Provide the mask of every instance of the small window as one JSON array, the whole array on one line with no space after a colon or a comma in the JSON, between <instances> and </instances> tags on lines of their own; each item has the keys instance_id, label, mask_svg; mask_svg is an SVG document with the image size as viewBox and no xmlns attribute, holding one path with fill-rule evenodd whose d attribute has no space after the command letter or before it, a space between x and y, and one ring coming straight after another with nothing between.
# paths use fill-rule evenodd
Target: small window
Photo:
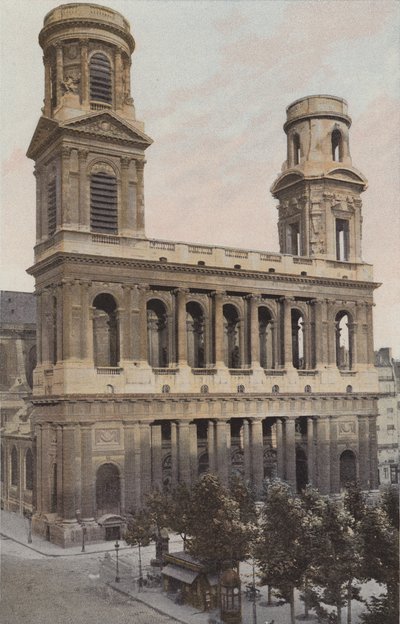
<instances>
[{"instance_id":1,"label":"small window","mask_svg":"<svg viewBox=\"0 0 400 624\"><path fill-rule=\"evenodd\" d=\"M272 393L274 394L278 394L279 392L279 387L278 385L274 385L272 388Z\"/></svg>"},{"instance_id":2,"label":"small window","mask_svg":"<svg viewBox=\"0 0 400 624\"><path fill-rule=\"evenodd\" d=\"M28 449L25 456L25 486L27 490L32 491L33 489L33 459L32 450Z\"/></svg>"},{"instance_id":3,"label":"small window","mask_svg":"<svg viewBox=\"0 0 400 624\"><path fill-rule=\"evenodd\" d=\"M203 394L208 394L209 390L209 387L206 385L202 385L200 391Z\"/></svg>"},{"instance_id":4,"label":"small window","mask_svg":"<svg viewBox=\"0 0 400 624\"><path fill-rule=\"evenodd\" d=\"M243 385L238 385L237 388L237 392L240 393L244 393L245 391L245 386Z\"/></svg>"},{"instance_id":5,"label":"small window","mask_svg":"<svg viewBox=\"0 0 400 624\"><path fill-rule=\"evenodd\" d=\"M90 198L91 220L91 231L112 234L118 234L117 196L117 181L116 177L104 172L97 172L90 175Z\"/></svg>"},{"instance_id":6,"label":"small window","mask_svg":"<svg viewBox=\"0 0 400 624\"><path fill-rule=\"evenodd\" d=\"M296 256L301 255L300 228L300 222L295 222L287 225L287 253L291 254Z\"/></svg>"},{"instance_id":7,"label":"small window","mask_svg":"<svg viewBox=\"0 0 400 624\"><path fill-rule=\"evenodd\" d=\"M347 393L352 393L353 389L351 385L347 385L346 390Z\"/></svg>"},{"instance_id":8,"label":"small window","mask_svg":"<svg viewBox=\"0 0 400 624\"><path fill-rule=\"evenodd\" d=\"M308 394L309 394L313 391L312 390L310 385L306 385L304 389L304 392Z\"/></svg>"},{"instance_id":9,"label":"small window","mask_svg":"<svg viewBox=\"0 0 400 624\"><path fill-rule=\"evenodd\" d=\"M294 165L298 165L300 162L301 151L300 150L300 139L298 134L296 132L293 137L293 153Z\"/></svg>"},{"instance_id":10,"label":"small window","mask_svg":"<svg viewBox=\"0 0 400 624\"><path fill-rule=\"evenodd\" d=\"M342 135L339 129L335 129L332 133L331 141L332 145L332 160L336 162L341 162L343 158L343 144Z\"/></svg>"},{"instance_id":11,"label":"small window","mask_svg":"<svg viewBox=\"0 0 400 624\"><path fill-rule=\"evenodd\" d=\"M52 236L56 230L57 199L56 184L56 179L54 178L53 180L49 181L48 186L47 208L48 226L48 236Z\"/></svg>"},{"instance_id":12,"label":"small window","mask_svg":"<svg viewBox=\"0 0 400 624\"><path fill-rule=\"evenodd\" d=\"M99 103L110 104L112 103L112 91L111 66L107 56L101 53L96 53L91 57L90 64L90 98L91 100Z\"/></svg>"},{"instance_id":13,"label":"small window","mask_svg":"<svg viewBox=\"0 0 400 624\"><path fill-rule=\"evenodd\" d=\"M167 394L170 393L170 386L166 384L162 386L162 392L163 394Z\"/></svg>"},{"instance_id":14,"label":"small window","mask_svg":"<svg viewBox=\"0 0 400 624\"><path fill-rule=\"evenodd\" d=\"M348 261L349 257L349 221L344 219L336 219L336 257L338 261Z\"/></svg>"}]
</instances>

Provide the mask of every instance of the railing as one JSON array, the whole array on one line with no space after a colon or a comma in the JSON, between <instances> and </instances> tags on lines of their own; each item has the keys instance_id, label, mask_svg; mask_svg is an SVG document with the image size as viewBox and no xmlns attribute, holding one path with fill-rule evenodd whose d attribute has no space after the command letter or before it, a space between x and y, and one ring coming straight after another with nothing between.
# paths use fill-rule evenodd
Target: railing
<instances>
[{"instance_id":1,"label":"railing","mask_svg":"<svg viewBox=\"0 0 400 624\"><path fill-rule=\"evenodd\" d=\"M267 253L259 253L259 257L261 261L267 261L278 262L282 262L282 258L279 254Z\"/></svg>"},{"instance_id":2,"label":"railing","mask_svg":"<svg viewBox=\"0 0 400 624\"><path fill-rule=\"evenodd\" d=\"M118 237L110 235L104 234L92 234L92 242L98 243L118 245L120 244L120 240Z\"/></svg>"},{"instance_id":3,"label":"railing","mask_svg":"<svg viewBox=\"0 0 400 624\"><path fill-rule=\"evenodd\" d=\"M112 107L112 105L108 103L102 102L91 101L90 104L90 109L92 110L96 110L111 109Z\"/></svg>"},{"instance_id":4,"label":"railing","mask_svg":"<svg viewBox=\"0 0 400 624\"><path fill-rule=\"evenodd\" d=\"M254 371L250 368L229 368L229 373L232 375L251 375L253 372Z\"/></svg>"},{"instance_id":5,"label":"railing","mask_svg":"<svg viewBox=\"0 0 400 624\"><path fill-rule=\"evenodd\" d=\"M162 249L166 250L175 251L175 244L170 242L164 241L151 241L153 240L149 241L150 248L158 249Z\"/></svg>"},{"instance_id":6,"label":"railing","mask_svg":"<svg viewBox=\"0 0 400 624\"><path fill-rule=\"evenodd\" d=\"M213 253L213 248L211 247L202 246L194 245L188 245L188 249L189 253L192 253L205 254L209 255Z\"/></svg>"},{"instance_id":7,"label":"railing","mask_svg":"<svg viewBox=\"0 0 400 624\"><path fill-rule=\"evenodd\" d=\"M194 375L213 375L217 373L217 369L215 368L192 368L191 371Z\"/></svg>"},{"instance_id":8,"label":"railing","mask_svg":"<svg viewBox=\"0 0 400 624\"><path fill-rule=\"evenodd\" d=\"M179 368L158 367L153 367L152 369L153 373L157 374L158 375L165 375L176 374L179 372Z\"/></svg>"},{"instance_id":9,"label":"railing","mask_svg":"<svg viewBox=\"0 0 400 624\"><path fill-rule=\"evenodd\" d=\"M308 258L302 257L293 257L293 262L294 264L311 265L313 264L313 260Z\"/></svg>"},{"instance_id":10,"label":"railing","mask_svg":"<svg viewBox=\"0 0 400 624\"><path fill-rule=\"evenodd\" d=\"M264 374L267 376L283 376L285 375L287 371L284 369L264 369Z\"/></svg>"},{"instance_id":11,"label":"railing","mask_svg":"<svg viewBox=\"0 0 400 624\"><path fill-rule=\"evenodd\" d=\"M300 376L313 376L317 375L318 371L316 370L298 370L299 377Z\"/></svg>"},{"instance_id":12,"label":"railing","mask_svg":"<svg viewBox=\"0 0 400 624\"><path fill-rule=\"evenodd\" d=\"M97 367L97 374L104 375L120 375L120 374L123 369L118 367Z\"/></svg>"},{"instance_id":13,"label":"railing","mask_svg":"<svg viewBox=\"0 0 400 624\"><path fill-rule=\"evenodd\" d=\"M246 251L235 249L225 249L225 256L238 258L247 259L248 257L248 252Z\"/></svg>"}]
</instances>

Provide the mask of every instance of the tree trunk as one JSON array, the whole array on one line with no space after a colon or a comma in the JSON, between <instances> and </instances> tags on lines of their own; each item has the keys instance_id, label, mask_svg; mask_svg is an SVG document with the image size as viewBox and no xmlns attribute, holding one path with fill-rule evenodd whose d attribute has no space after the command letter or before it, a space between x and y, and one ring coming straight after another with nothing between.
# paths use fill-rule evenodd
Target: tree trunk
<instances>
[{"instance_id":1,"label":"tree trunk","mask_svg":"<svg viewBox=\"0 0 400 624\"><path fill-rule=\"evenodd\" d=\"M306 618L308 618L309 614L308 601L308 583L306 579L304 587L304 613Z\"/></svg>"},{"instance_id":2,"label":"tree trunk","mask_svg":"<svg viewBox=\"0 0 400 624\"><path fill-rule=\"evenodd\" d=\"M340 601L337 605L337 624L342 624L342 607Z\"/></svg>"},{"instance_id":3,"label":"tree trunk","mask_svg":"<svg viewBox=\"0 0 400 624\"><path fill-rule=\"evenodd\" d=\"M267 605L270 606L272 605L272 586L270 585L268 585L268 590Z\"/></svg>"},{"instance_id":4,"label":"tree trunk","mask_svg":"<svg viewBox=\"0 0 400 624\"><path fill-rule=\"evenodd\" d=\"M296 624L295 617L295 612L294 593L294 587L292 587L290 591L290 612L291 624Z\"/></svg>"},{"instance_id":5,"label":"tree trunk","mask_svg":"<svg viewBox=\"0 0 400 624\"><path fill-rule=\"evenodd\" d=\"M352 586L351 582L348 583L347 592L347 624L351 624L352 620L351 604L352 596Z\"/></svg>"}]
</instances>

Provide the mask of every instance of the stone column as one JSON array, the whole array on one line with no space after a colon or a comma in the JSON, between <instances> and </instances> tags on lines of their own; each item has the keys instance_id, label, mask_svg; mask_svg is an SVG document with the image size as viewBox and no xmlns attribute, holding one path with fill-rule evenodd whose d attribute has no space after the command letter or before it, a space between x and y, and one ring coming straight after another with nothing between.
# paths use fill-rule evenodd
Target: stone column
<instances>
[{"instance_id":1,"label":"stone column","mask_svg":"<svg viewBox=\"0 0 400 624\"><path fill-rule=\"evenodd\" d=\"M374 352L373 329L373 306L376 305L372 303L368 303L367 305L366 315L367 329L368 327L367 337L368 341L367 346L367 363L373 365L374 363Z\"/></svg>"},{"instance_id":2,"label":"stone column","mask_svg":"<svg viewBox=\"0 0 400 624\"><path fill-rule=\"evenodd\" d=\"M322 494L329 494L330 490L330 440L329 417L325 416L319 416L316 420L317 439L316 450L316 458L317 480L316 485Z\"/></svg>"},{"instance_id":3,"label":"stone column","mask_svg":"<svg viewBox=\"0 0 400 624\"><path fill-rule=\"evenodd\" d=\"M123 69L122 64L121 49L115 49L114 61L115 63L114 68L115 66L115 101L116 109L118 110L122 108L124 94L123 93L123 84L122 77Z\"/></svg>"},{"instance_id":4,"label":"stone column","mask_svg":"<svg viewBox=\"0 0 400 624\"><path fill-rule=\"evenodd\" d=\"M312 339L311 330L312 326L311 322L307 319L307 320L303 318L303 339L304 343L303 347L304 351L304 363L303 368L307 370L312 368L312 352L311 354Z\"/></svg>"},{"instance_id":5,"label":"stone column","mask_svg":"<svg viewBox=\"0 0 400 624\"><path fill-rule=\"evenodd\" d=\"M224 359L224 346L223 342L224 335L223 312L223 298L225 293L221 292L214 292L214 331L215 353L215 359L216 367L220 368L225 366Z\"/></svg>"},{"instance_id":6,"label":"stone column","mask_svg":"<svg viewBox=\"0 0 400 624\"><path fill-rule=\"evenodd\" d=\"M254 295L249 296L250 304L250 325L251 347L251 368L260 368L260 334L258 312L258 304L261 298Z\"/></svg>"},{"instance_id":7,"label":"stone column","mask_svg":"<svg viewBox=\"0 0 400 624\"><path fill-rule=\"evenodd\" d=\"M326 300L327 310L326 309L327 318L324 324L324 333L326 333L327 351L327 362L328 366L336 366L336 324L335 319L331 319L332 309L334 303L329 300Z\"/></svg>"},{"instance_id":8,"label":"stone column","mask_svg":"<svg viewBox=\"0 0 400 624\"><path fill-rule=\"evenodd\" d=\"M198 476L198 454L197 431L197 426L195 422L194 423L190 423L189 428L189 439L190 455L191 477L191 483L195 482Z\"/></svg>"},{"instance_id":9,"label":"stone column","mask_svg":"<svg viewBox=\"0 0 400 624\"><path fill-rule=\"evenodd\" d=\"M260 496L262 492L262 487L264 475L263 454L263 423L261 419L256 419L252 418L250 421L251 431L251 447L252 451L251 456L251 464L252 482L257 496Z\"/></svg>"},{"instance_id":10,"label":"stone column","mask_svg":"<svg viewBox=\"0 0 400 624\"><path fill-rule=\"evenodd\" d=\"M207 436L207 442L209 462L209 469L211 473L216 473L217 469L216 460L216 448L215 429L215 425L214 421L210 420L208 421Z\"/></svg>"},{"instance_id":11,"label":"stone column","mask_svg":"<svg viewBox=\"0 0 400 624\"><path fill-rule=\"evenodd\" d=\"M376 423L377 415L373 414L368 417L369 423L369 461L369 466L370 472L369 481L370 489L374 490L378 489L379 485L378 480L378 457L377 440Z\"/></svg>"},{"instance_id":12,"label":"stone column","mask_svg":"<svg viewBox=\"0 0 400 624\"><path fill-rule=\"evenodd\" d=\"M42 427L36 424L34 428L36 441L36 474L36 512L39 516L43 511L42 501L42 489L44 480L42 470ZM5 498L8 494L6 484L8 484L8 476L6 468L8 464L8 459L6 453L6 445L4 445L4 462L5 472L3 482L3 494Z\"/></svg>"},{"instance_id":13,"label":"stone column","mask_svg":"<svg viewBox=\"0 0 400 624\"><path fill-rule=\"evenodd\" d=\"M176 486L178 483L178 446L177 425L175 422L171 422L171 470L172 476L171 474L172 487Z\"/></svg>"},{"instance_id":14,"label":"stone column","mask_svg":"<svg viewBox=\"0 0 400 624\"><path fill-rule=\"evenodd\" d=\"M51 470L50 457L51 435L51 429L50 425L46 423L47 424L42 425L41 448L41 465L42 487L42 513L49 513L51 508Z\"/></svg>"},{"instance_id":15,"label":"stone column","mask_svg":"<svg viewBox=\"0 0 400 624\"><path fill-rule=\"evenodd\" d=\"M293 369L292 341L292 327L291 312L293 299L285 298L283 302L284 310L284 369Z\"/></svg>"},{"instance_id":16,"label":"stone column","mask_svg":"<svg viewBox=\"0 0 400 624\"><path fill-rule=\"evenodd\" d=\"M51 116L51 71L50 58L48 50L46 50L43 56L43 60L45 72L45 84L44 107L44 114L47 118Z\"/></svg>"},{"instance_id":17,"label":"stone column","mask_svg":"<svg viewBox=\"0 0 400 624\"><path fill-rule=\"evenodd\" d=\"M227 420L216 420L216 445L217 467L218 472L222 485L227 486L230 472L230 465L228 465L227 440L227 429L230 424Z\"/></svg>"},{"instance_id":18,"label":"stone column","mask_svg":"<svg viewBox=\"0 0 400 624\"><path fill-rule=\"evenodd\" d=\"M285 471L284 460L285 454L283 434L283 424L281 419L277 418L276 422L277 428L277 478L284 480L285 478Z\"/></svg>"},{"instance_id":19,"label":"stone column","mask_svg":"<svg viewBox=\"0 0 400 624\"><path fill-rule=\"evenodd\" d=\"M63 51L62 42L55 43L56 53L56 105L59 106L61 102L62 94L62 83L64 79L63 72Z\"/></svg>"},{"instance_id":20,"label":"stone column","mask_svg":"<svg viewBox=\"0 0 400 624\"><path fill-rule=\"evenodd\" d=\"M369 418L365 415L358 415L358 466L359 470L358 479L362 490L370 490L370 473L369 456L370 450L369 433L370 435L369 426Z\"/></svg>"},{"instance_id":21,"label":"stone column","mask_svg":"<svg viewBox=\"0 0 400 624\"><path fill-rule=\"evenodd\" d=\"M250 433L249 422L246 418L243 421L243 444L244 466L244 477L247 482L251 479L251 453L252 453L250 441Z\"/></svg>"},{"instance_id":22,"label":"stone column","mask_svg":"<svg viewBox=\"0 0 400 624\"><path fill-rule=\"evenodd\" d=\"M75 446L75 425L63 425L63 450L62 461L63 483L63 520L69 522L74 522L76 518L75 485L76 481L75 467L76 465Z\"/></svg>"},{"instance_id":23,"label":"stone column","mask_svg":"<svg viewBox=\"0 0 400 624\"><path fill-rule=\"evenodd\" d=\"M358 360L357 356L358 348L358 341L359 337L358 332L358 323L354 322L353 323L349 322L348 324L349 334L349 346L351 357L350 366L351 370L357 368ZM354 310L353 313L354 315Z\"/></svg>"},{"instance_id":24,"label":"stone column","mask_svg":"<svg viewBox=\"0 0 400 624\"><path fill-rule=\"evenodd\" d=\"M326 331L324 331L324 322L323 320L325 316L324 312L325 302L321 300L314 300L314 319L315 325L314 338L315 342L314 346L315 356L315 368L318 368L327 363L326 342Z\"/></svg>"},{"instance_id":25,"label":"stone column","mask_svg":"<svg viewBox=\"0 0 400 624\"><path fill-rule=\"evenodd\" d=\"M137 235L144 235L144 229L145 225L144 216L144 167L145 161L136 160L137 184L136 191L137 189L137 199L136 203L137 209Z\"/></svg>"},{"instance_id":26,"label":"stone column","mask_svg":"<svg viewBox=\"0 0 400 624\"><path fill-rule=\"evenodd\" d=\"M63 146L61 150L61 191L58 199L59 199L62 209L57 211L57 230L65 224L69 224L71 220L70 215L69 194L70 186L69 182L70 178L70 162L71 150L69 147Z\"/></svg>"},{"instance_id":27,"label":"stone column","mask_svg":"<svg viewBox=\"0 0 400 624\"><path fill-rule=\"evenodd\" d=\"M307 461L308 481L311 485L315 485L315 459L314 436L314 417L307 417Z\"/></svg>"},{"instance_id":28,"label":"stone column","mask_svg":"<svg viewBox=\"0 0 400 624\"><path fill-rule=\"evenodd\" d=\"M131 320L132 298L132 287L128 286L122 285L123 297L123 308L120 309L118 317L120 321L119 333L123 337L120 341L120 360L124 362L126 361L130 362L133 358L132 337L132 324Z\"/></svg>"},{"instance_id":29,"label":"stone column","mask_svg":"<svg viewBox=\"0 0 400 624\"><path fill-rule=\"evenodd\" d=\"M61 425L58 425L56 429L56 486L57 484L55 495L56 493L56 507L57 515L61 518L63 518L63 450L63 429ZM53 475L50 476L53 478Z\"/></svg>"},{"instance_id":30,"label":"stone column","mask_svg":"<svg viewBox=\"0 0 400 624\"><path fill-rule=\"evenodd\" d=\"M330 493L332 494L340 492L340 469L338 453L338 419L332 416L329 420L330 444L330 455L329 459L330 467Z\"/></svg>"},{"instance_id":31,"label":"stone column","mask_svg":"<svg viewBox=\"0 0 400 624\"><path fill-rule=\"evenodd\" d=\"M124 463L125 485L125 503L126 511L129 513L137 509L140 504L140 428L138 423L129 422L124 422Z\"/></svg>"},{"instance_id":32,"label":"stone column","mask_svg":"<svg viewBox=\"0 0 400 624\"><path fill-rule=\"evenodd\" d=\"M148 339L147 316L147 294L149 290L149 286L144 286L140 285L142 286L138 286L139 296L139 315L140 337L140 361L142 365L148 365L148 354L147 347Z\"/></svg>"},{"instance_id":33,"label":"stone column","mask_svg":"<svg viewBox=\"0 0 400 624\"><path fill-rule=\"evenodd\" d=\"M177 341L178 367L187 366L187 338L186 315L186 304L188 289L176 289L176 315Z\"/></svg>"},{"instance_id":34,"label":"stone column","mask_svg":"<svg viewBox=\"0 0 400 624\"><path fill-rule=\"evenodd\" d=\"M80 226L85 230L90 231L90 201L88 201L88 178L86 170L89 151L85 149L79 149L78 154L79 180L79 205L78 218Z\"/></svg>"},{"instance_id":35,"label":"stone column","mask_svg":"<svg viewBox=\"0 0 400 624\"><path fill-rule=\"evenodd\" d=\"M92 426L89 424L81 424L81 509L82 519L86 521L91 521L94 517L94 488L95 480L92 461Z\"/></svg>"},{"instance_id":36,"label":"stone column","mask_svg":"<svg viewBox=\"0 0 400 624\"><path fill-rule=\"evenodd\" d=\"M161 425L152 424L151 429L151 450L152 472L152 486L161 489L162 487L162 434Z\"/></svg>"},{"instance_id":37,"label":"stone column","mask_svg":"<svg viewBox=\"0 0 400 624\"><path fill-rule=\"evenodd\" d=\"M43 236L42 215L43 209L43 197L42 199L43 184L42 180L43 176L43 168L35 165L34 171L34 175L36 180L36 241L39 242L42 240Z\"/></svg>"},{"instance_id":38,"label":"stone column","mask_svg":"<svg viewBox=\"0 0 400 624\"><path fill-rule=\"evenodd\" d=\"M286 479L289 484L293 489L293 491L296 491L296 461L295 438L295 419L286 418L285 423L285 453L286 475Z\"/></svg>"},{"instance_id":39,"label":"stone column","mask_svg":"<svg viewBox=\"0 0 400 624\"><path fill-rule=\"evenodd\" d=\"M140 439L141 461L141 495L142 499L140 503L144 504L145 500L145 495L151 491L151 437L150 424L147 422L140 422Z\"/></svg>"},{"instance_id":40,"label":"stone column","mask_svg":"<svg viewBox=\"0 0 400 624\"><path fill-rule=\"evenodd\" d=\"M120 226L119 230L122 235L132 235L133 233L132 215L130 214L129 197L129 172L131 159L125 156L120 159L121 165L121 200L120 204L121 208L120 217Z\"/></svg>"},{"instance_id":41,"label":"stone column","mask_svg":"<svg viewBox=\"0 0 400 624\"><path fill-rule=\"evenodd\" d=\"M80 48L81 68L81 103L85 108L89 108L89 75L88 52L88 46L89 42L88 39L83 39L79 41Z\"/></svg>"},{"instance_id":42,"label":"stone column","mask_svg":"<svg viewBox=\"0 0 400 624\"><path fill-rule=\"evenodd\" d=\"M72 359L73 355L71 351L72 318L72 307L73 301L72 297L73 291L73 284L70 282L63 282L57 297L57 330L61 326L61 334L60 338L57 342L58 352L56 361Z\"/></svg>"},{"instance_id":43,"label":"stone column","mask_svg":"<svg viewBox=\"0 0 400 624\"><path fill-rule=\"evenodd\" d=\"M52 346L52 338L53 334L52 325L52 303L49 290L46 287L41 294L41 305L42 315L38 318L38 322L42 325L41 331L42 341L42 362L45 367L52 366L53 362L51 344Z\"/></svg>"},{"instance_id":44,"label":"stone column","mask_svg":"<svg viewBox=\"0 0 400 624\"><path fill-rule=\"evenodd\" d=\"M179 483L185 483L190 487L191 479L190 454L189 433L189 421L178 421L178 454L179 476Z\"/></svg>"},{"instance_id":45,"label":"stone column","mask_svg":"<svg viewBox=\"0 0 400 624\"><path fill-rule=\"evenodd\" d=\"M37 366L41 365L43 361L42 352L42 295L42 291L36 290L34 294L36 299L36 314L37 322L36 333L37 355Z\"/></svg>"}]
</instances>

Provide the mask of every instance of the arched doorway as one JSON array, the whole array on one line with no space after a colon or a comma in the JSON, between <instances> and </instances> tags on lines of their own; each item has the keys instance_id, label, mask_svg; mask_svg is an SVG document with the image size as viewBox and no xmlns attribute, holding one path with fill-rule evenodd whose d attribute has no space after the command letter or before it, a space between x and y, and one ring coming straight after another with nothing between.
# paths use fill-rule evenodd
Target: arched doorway
<instances>
[{"instance_id":1,"label":"arched doorway","mask_svg":"<svg viewBox=\"0 0 400 624\"><path fill-rule=\"evenodd\" d=\"M340 459L340 484L342 488L349 484L356 482L357 478L357 472L356 457L354 452L350 450L346 450L341 454Z\"/></svg>"},{"instance_id":2,"label":"arched doorway","mask_svg":"<svg viewBox=\"0 0 400 624\"><path fill-rule=\"evenodd\" d=\"M301 448L296 448L296 482L297 492L301 492L306 486L308 482L308 476L307 457L305 451Z\"/></svg>"},{"instance_id":3,"label":"arched doorway","mask_svg":"<svg viewBox=\"0 0 400 624\"><path fill-rule=\"evenodd\" d=\"M113 464L107 463L104 464L98 469L96 477L96 505L97 515L101 516L105 514L113 514L120 515L120 510L121 497L120 490L120 476L118 468Z\"/></svg>"}]
</instances>

